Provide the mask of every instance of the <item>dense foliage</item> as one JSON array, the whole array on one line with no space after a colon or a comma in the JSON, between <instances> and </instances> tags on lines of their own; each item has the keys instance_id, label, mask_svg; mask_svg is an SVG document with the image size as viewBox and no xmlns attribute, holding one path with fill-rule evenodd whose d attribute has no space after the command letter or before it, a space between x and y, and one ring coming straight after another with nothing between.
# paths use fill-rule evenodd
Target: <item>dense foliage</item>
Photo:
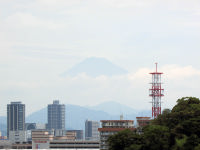
<instances>
[{"instance_id":1,"label":"dense foliage","mask_svg":"<svg viewBox=\"0 0 200 150\"><path fill-rule=\"evenodd\" d=\"M155 119L151 121L151 124L143 128L143 134L138 134L137 132L133 132L127 129L109 137L108 142L109 146L109 150L200 150L200 99L193 97L184 97L177 100L177 105L174 106L172 110L166 109Z\"/></svg>"}]
</instances>

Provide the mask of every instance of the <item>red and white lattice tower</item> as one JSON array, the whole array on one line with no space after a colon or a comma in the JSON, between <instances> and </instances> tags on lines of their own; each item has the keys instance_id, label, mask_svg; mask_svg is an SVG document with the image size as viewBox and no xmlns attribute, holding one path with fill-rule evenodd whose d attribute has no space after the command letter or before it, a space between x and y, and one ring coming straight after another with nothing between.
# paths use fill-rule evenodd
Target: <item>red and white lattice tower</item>
<instances>
[{"instance_id":1,"label":"red and white lattice tower","mask_svg":"<svg viewBox=\"0 0 200 150\"><path fill-rule=\"evenodd\" d=\"M149 73L152 74L152 81L151 85L152 85L151 89L149 89L150 94L148 95L152 97L152 117L155 118L160 114L161 114L161 97L164 96L164 89L162 89L161 84L162 84L161 81L161 75L164 73L158 72L157 71L157 62L156 65L156 72Z\"/></svg>"}]
</instances>

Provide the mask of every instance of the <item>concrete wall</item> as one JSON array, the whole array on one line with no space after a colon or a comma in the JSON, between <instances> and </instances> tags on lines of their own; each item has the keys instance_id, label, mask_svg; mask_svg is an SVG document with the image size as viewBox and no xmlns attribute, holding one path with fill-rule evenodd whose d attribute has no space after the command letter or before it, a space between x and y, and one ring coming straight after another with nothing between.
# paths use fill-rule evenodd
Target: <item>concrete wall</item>
<instances>
[{"instance_id":1,"label":"concrete wall","mask_svg":"<svg viewBox=\"0 0 200 150\"><path fill-rule=\"evenodd\" d=\"M12 143L16 143L17 142L22 143L27 141L26 131L9 131L9 139Z\"/></svg>"}]
</instances>

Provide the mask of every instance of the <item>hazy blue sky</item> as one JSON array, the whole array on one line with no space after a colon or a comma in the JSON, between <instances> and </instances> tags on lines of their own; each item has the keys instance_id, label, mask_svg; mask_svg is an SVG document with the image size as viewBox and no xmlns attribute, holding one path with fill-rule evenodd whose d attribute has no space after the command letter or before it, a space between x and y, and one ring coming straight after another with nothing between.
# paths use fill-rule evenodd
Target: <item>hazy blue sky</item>
<instances>
[{"instance_id":1,"label":"hazy blue sky","mask_svg":"<svg viewBox=\"0 0 200 150\"><path fill-rule=\"evenodd\" d=\"M26 104L27 114L44 107L54 99L59 99L62 103L66 103L84 105L94 105L106 101L116 101L138 109L150 109L151 105L149 102L151 99L148 95L149 83L151 78L148 73L154 70L154 63L159 61L159 69L164 72L164 86L166 95L163 99L163 106L171 108L176 102L177 98L184 96L193 96L200 97L200 1L198 0L1 0L0 3L0 104L0 115L6 115L6 104L12 101L21 101ZM109 60L113 63L129 71L129 74L111 77L101 76L94 78L81 74L75 77L68 77L64 78L59 75L88 57L103 57Z\"/></svg>"}]
</instances>

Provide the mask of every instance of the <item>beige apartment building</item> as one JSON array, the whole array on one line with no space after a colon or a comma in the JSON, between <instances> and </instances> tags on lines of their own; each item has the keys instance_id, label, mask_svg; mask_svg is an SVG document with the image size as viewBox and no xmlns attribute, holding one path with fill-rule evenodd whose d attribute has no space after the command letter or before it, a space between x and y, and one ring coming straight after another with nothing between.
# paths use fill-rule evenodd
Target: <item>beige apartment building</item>
<instances>
[{"instance_id":1,"label":"beige apartment building","mask_svg":"<svg viewBox=\"0 0 200 150\"><path fill-rule=\"evenodd\" d=\"M126 129L135 130L134 125L134 121L132 120L101 120L102 128L99 128L98 130L100 133L100 150L106 150L108 149L108 145L106 141L107 141L108 137L117 133L118 132Z\"/></svg>"}]
</instances>

